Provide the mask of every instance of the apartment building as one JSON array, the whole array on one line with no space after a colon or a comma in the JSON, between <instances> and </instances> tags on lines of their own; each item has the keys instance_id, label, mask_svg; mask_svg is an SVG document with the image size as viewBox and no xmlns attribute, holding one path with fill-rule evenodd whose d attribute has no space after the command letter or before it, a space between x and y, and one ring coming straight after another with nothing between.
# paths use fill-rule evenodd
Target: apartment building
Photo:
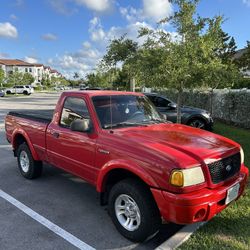
<instances>
[{"instance_id":1,"label":"apartment building","mask_svg":"<svg viewBox=\"0 0 250 250\"><path fill-rule=\"evenodd\" d=\"M6 76L11 73L17 71L21 73L27 73L31 74L34 78L34 85L39 84L41 83L42 79L42 78L51 79L51 77L55 77L58 78L63 76L57 71L49 67L42 64L33 64L17 59L0 59L0 68L2 68Z\"/></svg>"}]
</instances>

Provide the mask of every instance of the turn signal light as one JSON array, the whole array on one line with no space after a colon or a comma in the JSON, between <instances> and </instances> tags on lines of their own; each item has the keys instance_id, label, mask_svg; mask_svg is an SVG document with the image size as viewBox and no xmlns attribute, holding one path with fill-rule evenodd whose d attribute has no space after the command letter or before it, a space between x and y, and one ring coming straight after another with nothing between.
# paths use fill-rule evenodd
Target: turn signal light
<instances>
[{"instance_id":1,"label":"turn signal light","mask_svg":"<svg viewBox=\"0 0 250 250\"><path fill-rule=\"evenodd\" d=\"M182 187L184 183L184 179L183 172L178 170L174 170L176 171L173 171L171 175L170 182L173 186Z\"/></svg>"}]
</instances>

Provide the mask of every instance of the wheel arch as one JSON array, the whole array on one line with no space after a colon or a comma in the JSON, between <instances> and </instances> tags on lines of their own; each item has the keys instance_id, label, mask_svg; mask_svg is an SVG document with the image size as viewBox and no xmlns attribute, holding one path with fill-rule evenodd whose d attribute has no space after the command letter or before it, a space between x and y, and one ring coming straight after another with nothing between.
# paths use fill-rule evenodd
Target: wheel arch
<instances>
[{"instance_id":1,"label":"wheel arch","mask_svg":"<svg viewBox=\"0 0 250 250\"><path fill-rule=\"evenodd\" d=\"M97 184L96 187L97 191L101 193L101 204L103 205L107 203L108 195L113 185L114 185L120 181L127 178L132 178L137 180L145 185L145 186L150 187L158 187L158 185L152 177L142 168L133 166L134 165L129 164L129 165L116 164L114 165L110 165L103 168L100 173L97 180Z\"/></svg>"},{"instance_id":2,"label":"wheel arch","mask_svg":"<svg viewBox=\"0 0 250 250\"><path fill-rule=\"evenodd\" d=\"M13 133L12 145L14 150L15 157L16 155L16 151L19 145L23 144L21 143L26 143L28 146L31 152L32 156L34 159L35 160L39 160L39 158L29 138L25 131L21 130L18 130Z\"/></svg>"}]
</instances>

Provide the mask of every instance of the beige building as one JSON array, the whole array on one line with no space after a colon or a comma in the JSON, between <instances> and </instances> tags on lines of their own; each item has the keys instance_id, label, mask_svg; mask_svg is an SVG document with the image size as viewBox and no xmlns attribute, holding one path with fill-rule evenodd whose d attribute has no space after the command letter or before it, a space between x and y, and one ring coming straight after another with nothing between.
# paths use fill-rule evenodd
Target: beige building
<instances>
[{"instance_id":1,"label":"beige building","mask_svg":"<svg viewBox=\"0 0 250 250\"><path fill-rule=\"evenodd\" d=\"M42 64L34 64L28 63L24 61L16 59L0 59L0 68L2 68L6 76L11 73L17 71L21 73L27 73L31 74L34 78L35 79L33 84L35 85L37 84L41 84L43 78L50 79L51 79L52 76L58 78L63 76L57 71L49 67Z\"/></svg>"}]
</instances>

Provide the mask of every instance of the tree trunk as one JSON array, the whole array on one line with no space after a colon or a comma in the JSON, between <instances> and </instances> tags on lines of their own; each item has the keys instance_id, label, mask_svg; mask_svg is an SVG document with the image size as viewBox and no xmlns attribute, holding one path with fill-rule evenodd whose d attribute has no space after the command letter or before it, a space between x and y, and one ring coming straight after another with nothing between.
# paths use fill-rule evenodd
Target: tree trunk
<instances>
[{"instance_id":1,"label":"tree trunk","mask_svg":"<svg viewBox=\"0 0 250 250\"><path fill-rule=\"evenodd\" d=\"M181 123L181 110L182 96L182 90L181 88L178 92L177 101L177 123Z\"/></svg>"},{"instance_id":2,"label":"tree trunk","mask_svg":"<svg viewBox=\"0 0 250 250\"><path fill-rule=\"evenodd\" d=\"M210 92L210 101L209 106L210 104L209 111L212 116L213 112L213 98L214 90L212 87L212 90Z\"/></svg>"},{"instance_id":3,"label":"tree trunk","mask_svg":"<svg viewBox=\"0 0 250 250\"><path fill-rule=\"evenodd\" d=\"M130 91L135 92L135 79L133 76L130 80Z\"/></svg>"}]
</instances>

